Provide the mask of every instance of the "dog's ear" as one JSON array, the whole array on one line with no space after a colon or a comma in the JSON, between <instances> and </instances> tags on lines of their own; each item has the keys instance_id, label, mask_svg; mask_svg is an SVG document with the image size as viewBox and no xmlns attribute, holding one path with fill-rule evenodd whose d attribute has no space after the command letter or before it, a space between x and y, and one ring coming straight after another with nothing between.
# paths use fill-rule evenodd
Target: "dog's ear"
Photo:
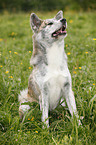
<instances>
[{"instance_id":1,"label":"dog's ear","mask_svg":"<svg viewBox=\"0 0 96 145\"><path fill-rule=\"evenodd\" d=\"M59 19L63 18L63 11L60 11L56 14L55 19L59 20Z\"/></svg>"},{"instance_id":2,"label":"dog's ear","mask_svg":"<svg viewBox=\"0 0 96 145\"><path fill-rule=\"evenodd\" d=\"M35 13L32 13L30 17L30 23L31 27L34 32L38 32L38 30L41 24L41 20L39 19Z\"/></svg>"}]
</instances>

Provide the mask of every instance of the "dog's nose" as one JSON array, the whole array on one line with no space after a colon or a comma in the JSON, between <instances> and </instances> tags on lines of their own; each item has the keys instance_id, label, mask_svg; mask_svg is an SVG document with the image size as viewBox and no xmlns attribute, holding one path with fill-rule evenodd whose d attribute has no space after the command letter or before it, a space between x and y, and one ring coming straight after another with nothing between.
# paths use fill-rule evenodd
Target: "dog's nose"
<instances>
[{"instance_id":1,"label":"dog's nose","mask_svg":"<svg viewBox=\"0 0 96 145\"><path fill-rule=\"evenodd\" d=\"M59 21L62 22L64 25L66 23L66 19L64 18Z\"/></svg>"}]
</instances>

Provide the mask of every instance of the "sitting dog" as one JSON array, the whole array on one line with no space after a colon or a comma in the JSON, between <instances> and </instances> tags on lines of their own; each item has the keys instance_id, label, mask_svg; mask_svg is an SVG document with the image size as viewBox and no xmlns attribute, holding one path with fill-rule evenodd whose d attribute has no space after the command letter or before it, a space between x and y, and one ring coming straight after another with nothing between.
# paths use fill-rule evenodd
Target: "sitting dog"
<instances>
[{"instance_id":1,"label":"sitting dog","mask_svg":"<svg viewBox=\"0 0 96 145\"><path fill-rule=\"evenodd\" d=\"M32 102L34 101L39 103L40 105L40 109L42 113L42 120L49 128L48 111L56 108L62 98L65 98L66 101L70 112L73 117L73 114L78 118L75 101L74 95L72 91L72 86L71 77L67 64L67 57L64 50L64 39L67 35L66 29L67 25L66 19L64 18L63 17L63 12L59 11L55 17L51 19L42 20L38 18L36 14L32 12L30 19L30 24L32 29L34 33L33 38L33 54L30 61L30 64L33 65L33 70L29 78L28 89L21 91L20 95L19 96L20 105L19 110L20 118L23 118L25 113L26 112L30 109L29 105L24 103L29 101Z\"/></svg>"}]
</instances>

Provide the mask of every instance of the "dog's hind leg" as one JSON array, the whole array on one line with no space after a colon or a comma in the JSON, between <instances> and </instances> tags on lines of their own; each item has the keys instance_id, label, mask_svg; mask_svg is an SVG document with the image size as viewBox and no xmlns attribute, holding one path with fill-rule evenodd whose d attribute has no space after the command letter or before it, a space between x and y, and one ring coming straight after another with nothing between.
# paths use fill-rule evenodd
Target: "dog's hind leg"
<instances>
[{"instance_id":1,"label":"dog's hind leg","mask_svg":"<svg viewBox=\"0 0 96 145\"><path fill-rule=\"evenodd\" d=\"M30 106L26 104L28 103L26 102L31 102L31 97L28 97L28 89L24 89L26 90L22 90L18 96L18 99L20 103L19 109L19 113L20 119L23 119L24 115L27 113L30 108Z\"/></svg>"}]
</instances>

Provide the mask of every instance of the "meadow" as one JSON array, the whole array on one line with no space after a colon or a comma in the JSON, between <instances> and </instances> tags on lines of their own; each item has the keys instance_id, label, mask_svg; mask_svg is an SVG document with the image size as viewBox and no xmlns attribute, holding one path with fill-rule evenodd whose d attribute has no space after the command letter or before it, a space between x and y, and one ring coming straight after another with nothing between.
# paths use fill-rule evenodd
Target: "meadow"
<instances>
[{"instance_id":1,"label":"meadow","mask_svg":"<svg viewBox=\"0 0 96 145\"><path fill-rule=\"evenodd\" d=\"M30 66L30 60L32 53L32 35L33 33L30 27L30 13L25 13L11 14L13 13L0 14L0 144L5 145L96 145L96 12L71 12L67 11L69 12L64 12L64 16L67 20L68 25L67 30L68 35L65 39L65 51L68 57L68 64L69 68L72 78L73 89L76 101L77 108L79 115L82 119L82 126L78 126L77 122L72 118L68 110L61 106L61 107L58 106L54 111L50 112L49 116L50 120L50 125L49 129L42 129L41 114L39 110L39 105L35 103L30 104L31 108L24 121L25 122L20 121L19 116L18 107L19 109L18 95L22 89L26 88L28 84L28 78L32 70L32 66ZM57 11L52 12L36 12L37 15L42 19L50 18L54 17Z\"/></svg>"}]
</instances>

